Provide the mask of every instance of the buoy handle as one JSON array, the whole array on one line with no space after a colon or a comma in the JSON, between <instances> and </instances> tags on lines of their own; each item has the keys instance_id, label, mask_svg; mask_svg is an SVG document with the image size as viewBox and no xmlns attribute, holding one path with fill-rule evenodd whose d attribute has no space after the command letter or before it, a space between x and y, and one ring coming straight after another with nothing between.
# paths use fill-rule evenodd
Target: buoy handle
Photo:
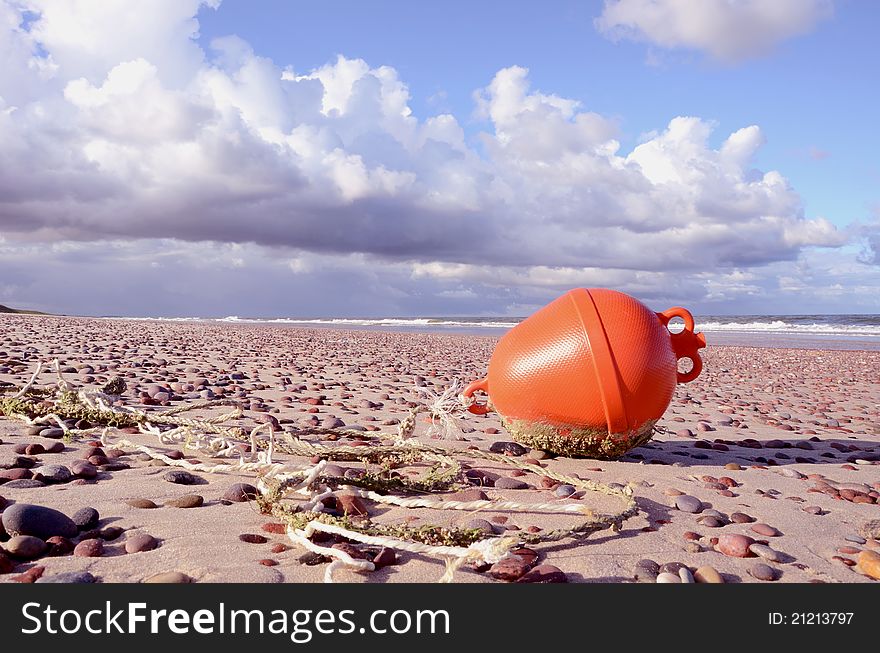
<instances>
[{"instance_id":1,"label":"buoy handle","mask_svg":"<svg viewBox=\"0 0 880 653\"><path fill-rule=\"evenodd\" d=\"M473 397L474 393L478 391L488 394L488 378L483 378L468 385L461 394L466 398L469 398ZM469 411L477 415L482 415L487 414L490 410L488 404L484 404L473 402L468 408Z\"/></svg>"},{"instance_id":2,"label":"buoy handle","mask_svg":"<svg viewBox=\"0 0 880 653\"><path fill-rule=\"evenodd\" d=\"M691 370L685 373L677 372L677 383L686 383L692 381L698 377L702 370L703 365L698 350L706 346L705 336L701 333L695 333L695 324L693 316L687 309L680 307L673 307L657 315L664 327L668 327L669 321L676 316L683 319L685 324L684 329L678 333L671 333L672 347L677 360L684 358L690 359L693 365Z\"/></svg>"}]
</instances>

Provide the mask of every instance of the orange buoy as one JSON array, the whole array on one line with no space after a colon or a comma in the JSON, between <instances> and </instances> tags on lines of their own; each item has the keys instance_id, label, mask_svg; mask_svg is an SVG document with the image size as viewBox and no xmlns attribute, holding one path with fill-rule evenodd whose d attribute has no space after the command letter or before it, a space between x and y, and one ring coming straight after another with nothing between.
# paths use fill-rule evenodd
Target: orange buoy
<instances>
[{"instance_id":1,"label":"orange buoy","mask_svg":"<svg viewBox=\"0 0 880 653\"><path fill-rule=\"evenodd\" d=\"M499 342L491 358L487 377L469 385L462 394L471 398L477 390L488 394L491 405L473 402L468 410L479 415L493 409L500 414L504 425L518 442L559 454L613 459L650 440L656 423L670 403L676 384L689 382L699 375L703 366L698 350L707 344L702 333L694 333L695 324L691 312L678 306L657 314L631 296L611 289L572 289L510 330ZM685 325L680 333L671 333L667 325L673 317L683 318ZM693 367L686 373L678 372L678 359L690 358Z\"/></svg>"}]
</instances>

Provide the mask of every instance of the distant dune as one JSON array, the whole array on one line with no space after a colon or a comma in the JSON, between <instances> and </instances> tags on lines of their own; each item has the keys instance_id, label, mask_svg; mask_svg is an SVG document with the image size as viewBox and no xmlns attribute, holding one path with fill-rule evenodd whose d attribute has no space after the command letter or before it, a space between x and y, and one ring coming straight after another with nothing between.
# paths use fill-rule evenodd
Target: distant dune
<instances>
[{"instance_id":1,"label":"distant dune","mask_svg":"<svg viewBox=\"0 0 880 653\"><path fill-rule=\"evenodd\" d=\"M0 305L0 314L26 314L43 315L47 314L38 311L20 310L11 308L4 305Z\"/></svg>"}]
</instances>

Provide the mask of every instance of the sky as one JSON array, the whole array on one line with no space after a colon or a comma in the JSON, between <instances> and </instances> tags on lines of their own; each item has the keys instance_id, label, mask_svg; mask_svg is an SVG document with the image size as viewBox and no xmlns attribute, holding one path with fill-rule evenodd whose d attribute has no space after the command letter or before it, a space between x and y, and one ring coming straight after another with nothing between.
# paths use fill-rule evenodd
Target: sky
<instances>
[{"instance_id":1,"label":"sky","mask_svg":"<svg viewBox=\"0 0 880 653\"><path fill-rule=\"evenodd\" d=\"M0 0L0 304L70 314L149 316L525 316L572 287L611 287L634 295L656 310L682 304L701 314L880 313L880 139L877 127L880 4L864 0L642 0L434 3L352 0Z\"/></svg>"}]
</instances>

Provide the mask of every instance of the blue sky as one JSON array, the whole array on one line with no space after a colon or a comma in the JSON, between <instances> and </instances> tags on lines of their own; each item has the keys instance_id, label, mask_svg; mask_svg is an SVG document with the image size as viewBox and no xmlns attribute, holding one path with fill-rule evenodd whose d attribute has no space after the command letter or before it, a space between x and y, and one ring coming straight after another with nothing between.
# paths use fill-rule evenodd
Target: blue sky
<instances>
[{"instance_id":1,"label":"blue sky","mask_svg":"<svg viewBox=\"0 0 880 653\"><path fill-rule=\"evenodd\" d=\"M676 115L696 115L716 122L715 145L729 132L756 123L764 130L768 141L754 161L760 167L780 167L804 198L807 213L822 215L842 226L867 216L879 199L880 165L874 145L880 145L874 125L880 100L878 32L880 5L867 1L838 2L837 11L811 34L780 43L770 56L734 63L713 61L691 51L663 52L634 41L611 42L594 29L593 20L602 12L602 2L564 1L541 3L519 0L504 3L451 0L441 3L354 0L226 2L216 10L205 8L199 13L201 42L206 48L213 38L233 33L258 46L260 54L305 73L341 55L396 68L409 87L415 115L425 118L445 109L460 117L469 135L486 128L485 122L473 117L473 91L484 86L498 70L514 64L528 68L534 88L579 100L591 110L620 120L622 146L633 147L644 133L661 128ZM647 66L649 51L657 61Z\"/></svg>"},{"instance_id":2,"label":"blue sky","mask_svg":"<svg viewBox=\"0 0 880 653\"><path fill-rule=\"evenodd\" d=\"M60 312L143 315L524 315L574 286L606 286L632 293L658 309L678 303L703 313L880 312L880 176L876 122L879 5L856 0L634 0L480 3L241 0L70 0L0 0L0 206L0 303Z\"/></svg>"}]
</instances>

